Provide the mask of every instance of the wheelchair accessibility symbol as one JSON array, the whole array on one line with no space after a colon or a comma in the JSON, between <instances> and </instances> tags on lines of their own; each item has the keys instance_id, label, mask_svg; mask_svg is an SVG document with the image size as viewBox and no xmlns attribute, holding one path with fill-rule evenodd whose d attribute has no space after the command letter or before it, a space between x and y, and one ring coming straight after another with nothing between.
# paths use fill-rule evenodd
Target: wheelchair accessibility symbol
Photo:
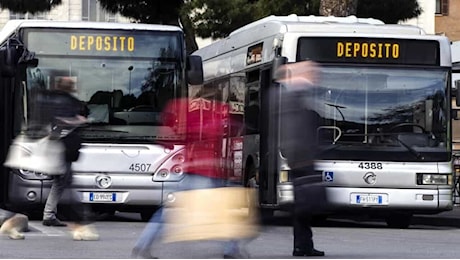
<instances>
[{"instance_id":1,"label":"wheelchair accessibility symbol","mask_svg":"<svg viewBox=\"0 0 460 260\"><path fill-rule=\"evenodd\" d=\"M333 182L333 178L334 174L333 172L329 172L325 171L323 174L323 181L326 182Z\"/></svg>"}]
</instances>

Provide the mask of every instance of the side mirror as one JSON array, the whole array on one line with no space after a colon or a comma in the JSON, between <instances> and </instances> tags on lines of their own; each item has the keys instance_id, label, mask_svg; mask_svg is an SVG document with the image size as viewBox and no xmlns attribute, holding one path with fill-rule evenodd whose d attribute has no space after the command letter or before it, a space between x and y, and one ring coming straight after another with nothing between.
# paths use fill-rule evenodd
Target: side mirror
<instances>
[{"instance_id":1,"label":"side mirror","mask_svg":"<svg viewBox=\"0 0 460 260\"><path fill-rule=\"evenodd\" d=\"M279 77L278 72L278 68L283 65L287 63L287 57L282 56L278 56L274 58L272 68L272 79L276 80Z\"/></svg>"},{"instance_id":2,"label":"side mirror","mask_svg":"<svg viewBox=\"0 0 460 260\"><path fill-rule=\"evenodd\" d=\"M457 120L459 120L459 118L458 114L460 110L456 109L452 109L452 119Z\"/></svg>"},{"instance_id":3,"label":"side mirror","mask_svg":"<svg viewBox=\"0 0 460 260\"><path fill-rule=\"evenodd\" d=\"M460 106L460 80L456 80L455 82L456 90L456 96L455 94L456 102L456 106Z\"/></svg>"},{"instance_id":4,"label":"side mirror","mask_svg":"<svg viewBox=\"0 0 460 260\"><path fill-rule=\"evenodd\" d=\"M19 57L18 58L18 53L16 49L16 47L8 45L0 49L0 65L1 75L4 77L13 77L16 73L17 66Z\"/></svg>"},{"instance_id":5,"label":"side mirror","mask_svg":"<svg viewBox=\"0 0 460 260\"><path fill-rule=\"evenodd\" d=\"M201 57L196 55L191 55L187 57L186 72L187 82L191 85L199 85L203 84L203 65Z\"/></svg>"}]
</instances>

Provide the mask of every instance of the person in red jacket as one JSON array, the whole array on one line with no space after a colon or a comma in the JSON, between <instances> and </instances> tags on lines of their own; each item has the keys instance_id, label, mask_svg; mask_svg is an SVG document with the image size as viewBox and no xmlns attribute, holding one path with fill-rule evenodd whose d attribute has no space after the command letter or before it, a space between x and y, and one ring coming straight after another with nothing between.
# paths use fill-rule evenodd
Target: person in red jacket
<instances>
[{"instance_id":1,"label":"person in red jacket","mask_svg":"<svg viewBox=\"0 0 460 260\"><path fill-rule=\"evenodd\" d=\"M183 166L184 178L178 185L178 191L215 188L226 186L226 177L221 166L222 156L222 141L224 137L225 114L228 110L225 104L213 100L181 98L170 101L163 110L165 124L174 129L178 135L184 137L185 151L185 158ZM132 257L154 258L150 253L151 246L161 232L164 221L162 216L163 212L163 208L159 208L152 217L136 243L132 252ZM224 258L249 258L247 252L239 246L238 241L234 240L228 240L224 246Z\"/></svg>"}]
</instances>

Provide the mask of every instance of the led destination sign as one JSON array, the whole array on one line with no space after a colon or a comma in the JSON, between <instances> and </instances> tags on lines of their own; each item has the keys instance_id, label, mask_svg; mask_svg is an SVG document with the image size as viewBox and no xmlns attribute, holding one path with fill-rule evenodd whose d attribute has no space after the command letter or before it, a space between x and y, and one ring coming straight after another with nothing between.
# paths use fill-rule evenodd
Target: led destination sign
<instances>
[{"instance_id":1,"label":"led destination sign","mask_svg":"<svg viewBox=\"0 0 460 260\"><path fill-rule=\"evenodd\" d=\"M99 51L104 51L125 52L123 51L133 52L135 49L135 37L117 36L113 36L91 35L70 35L70 50L86 51L90 51L94 50Z\"/></svg>"},{"instance_id":2,"label":"led destination sign","mask_svg":"<svg viewBox=\"0 0 460 260\"><path fill-rule=\"evenodd\" d=\"M400 56L400 45L397 43L378 43L370 42L372 43L364 42L353 42L349 41L345 42L338 41L336 45L337 58L343 58L341 57L351 58L360 58L383 59L398 59Z\"/></svg>"},{"instance_id":3,"label":"led destination sign","mask_svg":"<svg viewBox=\"0 0 460 260\"><path fill-rule=\"evenodd\" d=\"M320 62L366 63L396 64L417 65L439 65L439 45L438 41L426 40L400 39L372 38L366 38L323 37L319 38L299 38L297 60L314 60Z\"/></svg>"},{"instance_id":4,"label":"led destination sign","mask_svg":"<svg viewBox=\"0 0 460 260\"><path fill-rule=\"evenodd\" d=\"M93 30L71 29L66 30L58 29L33 30L29 29L25 31L25 38L28 49L39 55L64 55L87 56L95 56L138 57L142 58L151 57L176 58L180 57L181 43L181 37L177 32L163 31L142 31L120 30Z\"/></svg>"}]
</instances>

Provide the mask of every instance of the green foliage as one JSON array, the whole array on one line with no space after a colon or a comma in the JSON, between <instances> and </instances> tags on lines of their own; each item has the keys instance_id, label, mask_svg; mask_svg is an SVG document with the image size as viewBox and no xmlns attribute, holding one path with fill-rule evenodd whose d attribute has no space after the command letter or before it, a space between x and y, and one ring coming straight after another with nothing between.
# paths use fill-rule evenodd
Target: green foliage
<instances>
[{"instance_id":1,"label":"green foliage","mask_svg":"<svg viewBox=\"0 0 460 260\"><path fill-rule=\"evenodd\" d=\"M180 9L183 4L184 0L146 0L142 1L132 0L98 0L102 7L114 13L119 13L124 16L132 18L141 23L158 24L164 24L179 25L179 15Z\"/></svg>"},{"instance_id":2,"label":"green foliage","mask_svg":"<svg viewBox=\"0 0 460 260\"><path fill-rule=\"evenodd\" d=\"M259 19L271 15L287 15L291 14L304 15L319 15L320 0L234 0L230 1L214 0L191 0L186 1L182 9L182 14L189 14L195 28L194 28L197 35L204 38L210 37L214 38L222 38L228 35L234 30L242 26ZM395 23L419 16L423 10L418 4L417 0L358 0L357 16L364 18L370 17L382 20L386 23ZM193 12L190 10L202 10L198 12Z\"/></svg>"},{"instance_id":3,"label":"green foliage","mask_svg":"<svg viewBox=\"0 0 460 260\"><path fill-rule=\"evenodd\" d=\"M237 0L228 1L216 0L193 0L186 1L182 9L182 15L188 15L193 23L196 34L204 38L210 37L215 39L224 37L234 30L251 22L270 15L288 15L294 13L302 15L318 14L319 4L319 0Z\"/></svg>"},{"instance_id":4,"label":"green foliage","mask_svg":"<svg viewBox=\"0 0 460 260\"><path fill-rule=\"evenodd\" d=\"M357 16L360 17L366 18L370 17L382 20L386 23L392 24L396 24L400 21L404 21L408 19L418 17L423 11L416 0L382 0L378 1L374 0L359 0L358 5Z\"/></svg>"},{"instance_id":5,"label":"green foliage","mask_svg":"<svg viewBox=\"0 0 460 260\"><path fill-rule=\"evenodd\" d=\"M304 15L319 15L320 0L193 0L97 0L106 10L132 18L138 22L178 25L183 25L189 44L190 50L197 48L193 40L194 33L201 37L221 38L227 36L234 30L249 23L270 15L287 15L291 14ZM422 11L416 0L358 0L357 17L370 17L380 19L387 23L395 23L419 16ZM48 11L54 7L61 4L62 0L0 0L0 8L20 13L33 13Z\"/></svg>"},{"instance_id":6,"label":"green foliage","mask_svg":"<svg viewBox=\"0 0 460 260\"><path fill-rule=\"evenodd\" d=\"M61 4L61 0L0 0L0 9L7 9L13 12L20 13L29 13L33 14L41 12L50 11L52 8Z\"/></svg>"}]
</instances>

